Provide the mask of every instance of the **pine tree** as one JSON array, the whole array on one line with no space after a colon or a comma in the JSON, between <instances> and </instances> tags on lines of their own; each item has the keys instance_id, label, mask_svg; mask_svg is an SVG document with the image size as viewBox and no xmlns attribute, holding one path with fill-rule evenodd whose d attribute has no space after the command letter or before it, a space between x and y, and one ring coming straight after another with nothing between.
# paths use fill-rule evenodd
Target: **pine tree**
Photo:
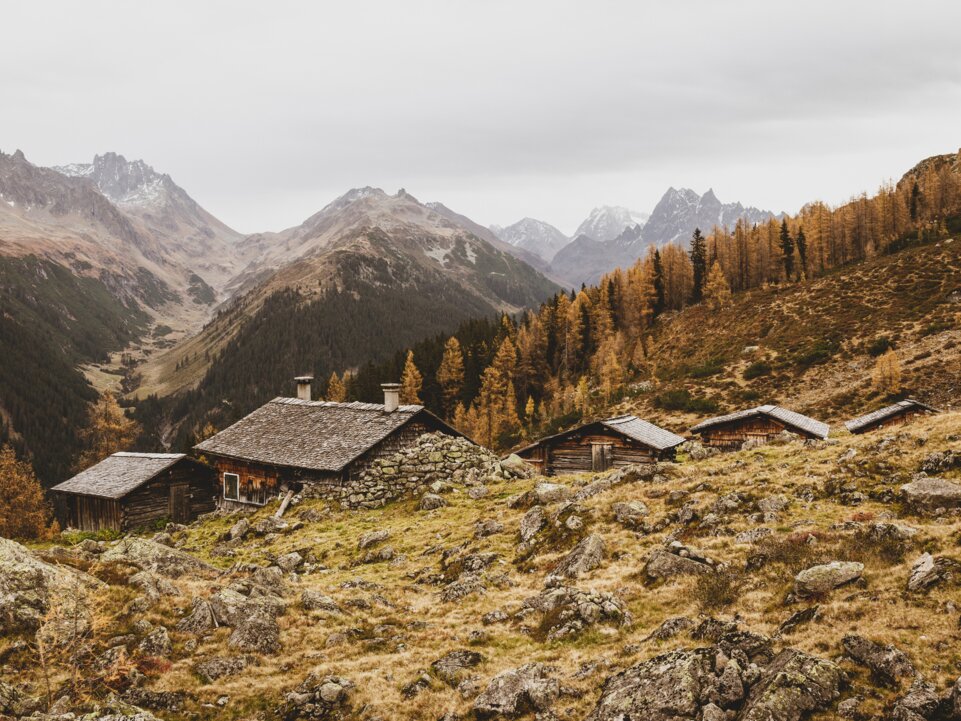
<instances>
[{"instance_id":1,"label":"pine tree","mask_svg":"<svg viewBox=\"0 0 961 721\"><path fill-rule=\"evenodd\" d=\"M712 309L717 310L731 303L732 294L726 277L719 263L715 262L712 266L708 276L704 292L706 300Z\"/></svg>"},{"instance_id":2,"label":"pine tree","mask_svg":"<svg viewBox=\"0 0 961 721\"><path fill-rule=\"evenodd\" d=\"M872 375L873 387L879 392L886 395L895 395L901 392L901 366L894 348L890 348L876 360Z\"/></svg>"},{"instance_id":3,"label":"pine tree","mask_svg":"<svg viewBox=\"0 0 961 721\"><path fill-rule=\"evenodd\" d=\"M795 241L798 253L800 264L800 268L798 274L799 277L807 277L807 240L804 232L803 227L799 227Z\"/></svg>"},{"instance_id":4,"label":"pine tree","mask_svg":"<svg viewBox=\"0 0 961 721\"><path fill-rule=\"evenodd\" d=\"M0 537L25 539L48 538L55 529L51 525L51 511L45 497L44 492L29 463L18 460L12 446L4 445L0 450L0 486L3 490L4 500L0 507Z\"/></svg>"},{"instance_id":5,"label":"pine tree","mask_svg":"<svg viewBox=\"0 0 961 721\"><path fill-rule=\"evenodd\" d=\"M105 393L90 409L87 425L78 432L84 449L76 460L75 471L83 470L116 452L129 449L140 435L141 429L138 423L128 418L112 393Z\"/></svg>"},{"instance_id":6,"label":"pine tree","mask_svg":"<svg viewBox=\"0 0 961 721\"><path fill-rule=\"evenodd\" d=\"M785 280L790 281L793 274L794 264L794 241L791 236L788 228L786 218L782 222L780 230L780 242L783 258L783 264L785 272Z\"/></svg>"},{"instance_id":7,"label":"pine tree","mask_svg":"<svg viewBox=\"0 0 961 721\"><path fill-rule=\"evenodd\" d=\"M694 283L692 293L692 302L697 303L702 299L707 267L707 251L706 242L699 228L695 228L690 245L689 255L693 271L693 279Z\"/></svg>"},{"instance_id":8,"label":"pine tree","mask_svg":"<svg viewBox=\"0 0 961 721\"><path fill-rule=\"evenodd\" d=\"M654 316L663 312L666 306L666 299L663 268L661 257L659 249L655 249L653 255L653 284L655 295Z\"/></svg>"},{"instance_id":9,"label":"pine tree","mask_svg":"<svg viewBox=\"0 0 961 721\"><path fill-rule=\"evenodd\" d=\"M326 400L333 402L342 402L346 401L347 395L346 386L336 372L332 372L327 384L326 395Z\"/></svg>"},{"instance_id":10,"label":"pine tree","mask_svg":"<svg viewBox=\"0 0 961 721\"><path fill-rule=\"evenodd\" d=\"M408 351L401 379L400 400L401 404L421 404L420 393L422 386L422 375L415 364L413 351Z\"/></svg>"},{"instance_id":11,"label":"pine tree","mask_svg":"<svg viewBox=\"0 0 961 721\"><path fill-rule=\"evenodd\" d=\"M451 417L463 390L465 373L463 355L460 343L455 336L451 336L446 343L441 363L437 373L437 381L441 388L443 408L446 417Z\"/></svg>"}]
</instances>

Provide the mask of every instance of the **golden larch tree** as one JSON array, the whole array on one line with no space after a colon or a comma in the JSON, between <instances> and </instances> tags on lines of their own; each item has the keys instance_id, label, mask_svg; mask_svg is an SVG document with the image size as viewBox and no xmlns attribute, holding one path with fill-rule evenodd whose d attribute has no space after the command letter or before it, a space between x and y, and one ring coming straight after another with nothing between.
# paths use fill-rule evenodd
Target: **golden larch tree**
<instances>
[{"instance_id":1,"label":"golden larch tree","mask_svg":"<svg viewBox=\"0 0 961 721\"><path fill-rule=\"evenodd\" d=\"M332 372L327 384L326 395L326 400L334 402L342 402L346 401L347 395L346 387L343 381L336 372Z\"/></svg>"},{"instance_id":2,"label":"golden larch tree","mask_svg":"<svg viewBox=\"0 0 961 721\"><path fill-rule=\"evenodd\" d=\"M419 395L421 390L423 381L422 376L415 363L413 351L408 351L401 379L400 400L401 404L420 404L421 400Z\"/></svg>"},{"instance_id":3,"label":"golden larch tree","mask_svg":"<svg viewBox=\"0 0 961 721\"><path fill-rule=\"evenodd\" d=\"M29 463L19 460L11 446L5 444L0 450L0 486L4 493L4 501L0 506L0 536L8 538L32 539L49 537L54 530L51 526L51 512L43 490Z\"/></svg>"},{"instance_id":4,"label":"golden larch tree","mask_svg":"<svg viewBox=\"0 0 961 721\"><path fill-rule=\"evenodd\" d=\"M732 297L731 290L726 277L719 263L715 262L711 268L705 285L704 294L705 301L714 310L718 310L730 304Z\"/></svg>"},{"instance_id":5,"label":"golden larch tree","mask_svg":"<svg viewBox=\"0 0 961 721\"><path fill-rule=\"evenodd\" d=\"M872 378L873 385L876 390L887 395L894 395L900 392L902 376L900 363L894 348L888 350L878 358L873 369Z\"/></svg>"},{"instance_id":6,"label":"golden larch tree","mask_svg":"<svg viewBox=\"0 0 961 721\"><path fill-rule=\"evenodd\" d=\"M90 409L87 424L79 433L83 449L75 465L75 470L80 471L102 460L113 453L129 449L140 435L141 427L137 422L127 417L124 411L119 405L114 395L106 392Z\"/></svg>"},{"instance_id":7,"label":"golden larch tree","mask_svg":"<svg viewBox=\"0 0 961 721\"><path fill-rule=\"evenodd\" d=\"M441 363L437 373L437 380L442 392L443 409L446 417L452 417L463 388L465 371L464 367L463 354L460 344L456 337L451 336L446 343Z\"/></svg>"}]
</instances>

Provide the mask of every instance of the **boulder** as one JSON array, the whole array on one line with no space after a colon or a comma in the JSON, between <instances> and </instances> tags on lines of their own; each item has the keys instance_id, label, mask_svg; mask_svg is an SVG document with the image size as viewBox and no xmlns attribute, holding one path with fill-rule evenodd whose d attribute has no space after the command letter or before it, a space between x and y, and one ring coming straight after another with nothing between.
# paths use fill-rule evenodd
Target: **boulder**
<instances>
[{"instance_id":1,"label":"boulder","mask_svg":"<svg viewBox=\"0 0 961 721\"><path fill-rule=\"evenodd\" d=\"M614 503L611 507L611 511L614 517L617 522L630 528L636 528L642 525L646 516L649 514L649 510L643 502L639 501L624 502Z\"/></svg>"},{"instance_id":2,"label":"boulder","mask_svg":"<svg viewBox=\"0 0 961 721\"><path fill-rule=\"evenodd\" d=\"M380 529L366 532L359 537L358 544L358 550L363 550L381 543L385 541L390 537L390 533L389 529Z\"/></svg>"},{"instance_id":3,"label":"boulder","mask_svg":"<svg viewBox=\"0 0 961 721\"><path fill-rule=\"evenodd\" d=\"M483 660L483 655L474 651L460 649L449 652L431 664L431 668L435 675L451 687L456 687L468 674L468 670L478 666Z\"/></svg>"},{"instance_id":4,"label":"boulder","mask_svg":"<svg viewBox=\"0 0 961 721\"><path fill-rule=\"evenodd\" d=\"M355 685L345 678L334 676L321 676L312 673L296 688L285 694L283 703L277 710L277 716L285 721L293 721L297 719L307 719L313 721L336 721L347 718L350 714L349 696Z\"/></svg>"},{"instance_id":5,"label":"boulder","mask_svg":"<svg viewBox=\"0 0 961 721\"><path fill-rule=\"evenodd\" d=\"M248 662L246 656L217 656L209 658L197 663L194 667L194 670L205 683L211 683L223 677L237 675L247 668Z\"/></svg>"},{"instance_id":6,"label":"boulder","mask_svg":"<svg viewBox=\"0 0 961 721\"><path fill-rule=\"evenodd\" d=\"M165 596L179 596L178 588L168 580L157 575L149 571L140 571L129 578L128 583L133 586L139 588L150 602L154 602Z\"/></svg>"},{"instance_id":7,"label":"boulder","mask_svg":"<svg viewBox=\"0 0 961 721\"><path fill-rule=\"evenodd\" d=\"M890 721L933 721L937 716L941 702L934 686L926 681L920 676L916 676L911 686L906 694L895 702L889 717Z\"/></svg>"},{"instance_id":8,"label":"boulder","mask_svg":"<svg viewBox=\"0 0 961 721\"><path fill-rule=\"evenodd\" d=\"M270 515L257 521L253 526L252 530L258 536L265 536L269 534L277 534L285 532L290 527L286 520Z\"/></svg>"},{"instance_id":9,"label":"boulder","mask_svg":"<svg viewBox=\"0 0 961 721\"><path fill-rule=\"evenodd\" d=\"M228 647L237 650L265 654L275 654L281 650L280 633L279 625L274 617L266 613L255 613L244 618L238 622L228 640Z\"/></svg>"},{"instance_id":10,"label":"boulder","mask_svg":"<svg viewBox=\"0 0 961 721\"><path fill-rule=\"evenodd\" d=\"M574 549L558 563L552 571L551 575L569 578L577 578L598 567L605 556L605 544L603 538L597 534L592 534L580 541Z\"/></svg>"},{"instance_id":11,"label":"boulder","mask_svg":"<svg viewBox=\"0 0 961 721\"><path fill-rule=\"evenodd\" d=\"M102 554L101 559L106 562L113 561L132 565L142 570L147 570L173 579L189 573L206 576L212 576L218 573L217 569L187 553L140 537L128 536L117 542Z\"/></svg>"},{"instance_id":12,"label":"boulder","mask_svg":"<svg viewBox=\"0 0 961 721\"><path fill-rule=\"evenodd\" d=\"M333 598L318 591L306 589L301 593L301 606L307 611L317 610L329 613L342 613L342 610Z\"/></svg>"},{"instance_id":13,"label":"boulder","mask_svg":"<svg viewBox=\"0 0 961 721\"><path fill-rule=\"evenodd\" d=\"M538 505L529 509L521 519L519 531L520 539L522 543L528 543L547 525L547 519L545 511L543 507Z\"/></svg>"},{"instance_id":14,"label":"boulder","mask_svg":"<svg viewBox=\"0 0 961 721\"><path fill-rule=\"evenodd\" d=\"M773 535L774 531L767 527L760 526L738 533L735 537L735 542L739 544L755 544L767 537Z\"/></svg>"},{"instance_id":15,"label":"boulder","mask_svg":"<svg viewBox=\"0 0 961 721\"><path fill-rule=\"evenodd\" d=\"M626 626L632 624L633 618L622 601L612 594L590 590L586 591L564 586L554 586L543 590L539 595L526 599L523 605L524 609L533 609L543 614L541 630L549 641L573 636L578 634L590 626L600 623L606 623L616 626Z\"/></svg>"},{"instance_id":16,"label":"boulder","mask_svg":"<svg viewBox=\"0 0 961 721\"><path fill-rule=\"evenodd\" d=\"M683 616L669 618L664 621L646 637L642 640L646 641L657 640L657 641L669 639L694 627L694 622L688 618Z\"/></svg>"},{"instance_id":17,"label":"boulder","mask_svg":"<svg viewBox=\"0 0 961 721\"><path fill-rule=\"evenodd\" d=\"M442 497L433 493L425 493L421 498L419 506L420 510L426 510L426 511L438 509L448 505L447 501Z\"/></svg>"},{"instance_id":18,"label":"boulder","mask_svg":"<svg viewBox=\"0 0 961 721\"><path fill-rule=\"evenodd\" d=\"M803 653L794 649L788 648L779 653L763 671L760 679L752 687L737 721L799 721L809 713L827 708L837 700L844 677L843 671L833 662Z\"/></svg>"},{"instance_id":19,"label":"boulder","mask_svg":"<svg viewBox=\"0 0 961 721\"><path fill-rule=\"evenodd\" d=\"M918 533L917 529L908 526L887 522L876 522L869 525L864 536L873 541L888 541L905 542L910 540Z\"/></svg>"},{"instance_id":20,"label":"boulder","mask_svg":"<svg viewBox=\"0 0 961 721\"><path fill-rule=\"evenodd\" d=\"M238 541L244 538L250 530L250 521L245 517L238 520L230 529L226 535L228 540L234 541Z\"/></svg>"},{"instance_id":21,"label":"boulder","mask_svg":"<svg viewBox=\"0 0 961 721\"><path fill-rule=\"evenodd\" d=\"M159 626L146 635L138 645L137 649L140 654L144 656L167 657L172 653L172 646L170 637L166 627Z\"/></svg>"},{"instance_id":22,"label":"boulder","mask_svg":"<svg viewBox=\"0 0 961 721\"><path fill-rule=\"evenodd\" d=\"M570 490L567 486L560 484L545 482L539 482L533 490L533 498L535 503L542 505L547 505L567 499L570 494Z\"/></svg>"},{"instance_id":23,"label":"boulder","mask_svg":"<svg viewBox=\"0 0 961 721\"><path fill-rule=\"evenodd\" d=\"M961 564L947 557L934 557L929 553L925 553L916 560L912 566L907 583L907 590L912 591L919 591L926 590L951 579L961 571Z\"/></svg>"},{"instance_id":24,"label":"boulder","mask_svg":"<svg viewBox=\"0 0 961 721\"><path fill-rule=\"evenodd\" d=\"M861 636L855 635L849 635L844 638L842 643L848 656L857 663L870 669L876 678L886 685L895 685L899 678L907 676L913 677L916 673L915 668L909 658L901 651L892 645L883 646Z\"/></svg>"},{"instance_id":25,"label":"boulder","mask_svg":"<svg viewBox=\"0 0 961 721\"><path fill-rule=\"evenodd\" d=\"M48 626L52 626L51 621L64 620L63 628L57 631L69 632L71 628L84 634L89 627L87 604L89 594L107 586L93 577L69 567L51 564L41 560L23 546L11 540L0 538L0 634L38 629L46 617Z\"/></svg>"},{"instance_id":26,"label":"boulder","mask_svg":"<svg viewBox=\"0 0 961 721\"><path fill-rule=\"evenodd\" d=\"M493 519L489 519L487 520L477 521L475 525L474 538L483 538L503 532L505 526L500 522Z\"/></svg>"},{"instance_id":27,"label":"boulder","mask_svg":"<svg viewBox=\"0 0 961 721\"><path fill-rule=\"evenodd\" d=\"M511 454L500 461L500 469L511 477L516 478L528 478L534 475L534 468L516 454Z\"/></svg>"},{"instance_id":28,"label":"boulder","mask_svg":"<svg viewBox=\"0 0 961 721\"><path fill-rule=\"evenodd\" d=\"M277 567L287 573L295 572L304 562L304 557L298 552L294 551L277 557L276 562Z\"/></svg>"},{"instance_id":29,"label":"boulder","mask_svg":"<svg viewBox=\"0 0 961 721\"><path fill-rule=\"evenodd\" d=\"M794 591L799 597L804 597L826 593L838 587L855 581L861 578L864 568L863 564L858 562L850 562L834 561L829 563L815 566L804 570L797 574L794 581Z\"/></svg>"},{"instance_id":30,"label":"boulder","mask_svg":"<svg viewBox=\"0 0 961 721\"><path fill-rule=\"evenodd\" d=\"M483 719L501 716L513 717L528 713L544 712L548 710L558 698L560 690L558 681L550 676L550 668L540 663L531 663L520 667L504 671L492 678L485 690L475 700L473 706L474 713L478 718Z\"/></svg>"},{"instance_id":31,"label":"boulder","mask_svg":"<svg viewBox=\"0 0 961 721\"><path fill-rule=\"evenodd\" d=\"M948 509L961 507L961 484L935 477L922 476L905 485L901 486L902 497L905 503L915 511L924 512L932 512L942 508Z\"/></svg>"},{"instance_id":32,"label":"boulder","mask_svg":"<svg viewBox=\"0 0 961 721\"><path fill-rule=\"evenodd\" d=\"M714 562L698 553L680 545L671 544L670 546L654 549L649 556L644 568L644 572L647 578L652 581L667 579L683 575L694 575L712 572L716 570Z\"/></svg>"},{"instance_id":33,"label":"boulder","mask_svg":"<svg viewBox=\"0 0 961 721\"><path fill-rule=\"evenodd\" d=\"M786 509L790 504L790 500L785 494L776 494L762 499L757 502L758 510L763 513L778 513Z\"/></svg>"},{"instance_id":34,"label":"boulder","mask_svg":"<svg viewBox=\"0 0 961 721\"><path fill-rule=\"evenodd\" d=\"M206 634L219 626L215 612L211 603L203 599L194 597L191 613L177 623L176 628L179 631L192 633L200 635Z\"/></svg>"}]
</instances>

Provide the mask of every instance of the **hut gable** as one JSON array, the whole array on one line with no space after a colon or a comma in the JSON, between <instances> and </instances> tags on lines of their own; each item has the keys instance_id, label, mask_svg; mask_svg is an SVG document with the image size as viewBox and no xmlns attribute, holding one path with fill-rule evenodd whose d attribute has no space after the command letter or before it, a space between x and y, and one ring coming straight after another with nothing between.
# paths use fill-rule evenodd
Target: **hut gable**
<instances>
[{"instance_id":1,"label":"hut gable","mask_svg":"<svg viewBox=\"0 0 961 721\"><path fill-rule=\"evenodd\" d=\"M402 405L387 413L383 405L357 402L340 403L283 398L276 398L239 421L196 446L197 452L253 463L322 472L337 473L415 419L431 430L441 430L449 435L461 436L458 432L419 405Z\"/></svg>"},{"instance_id":2,"label":"hut gable","mask_svg":"<svg viewBox=\"0 0 961 721\"><path fill-rule=\"evenodd\" d=\"M650 463L668 457L673 457L673 449L686 440L682 437L632 415L626 415L614 418L592 422L540 440L517 451L518 455L537 467L544 475L553 475L557 473L605 470L612 467L641 463Z\"/></svg>"},{"instance_id":3,"label":"hut gable","mask_svg":"<svg viewBox=\"0 0 961 721\"><path fill-rule=\"evenodd\" d=\"M859 433L883 426L904 422L909 416L924 413L939 413L939 409L913 399L907 399L845 422L845 427L852 433Z\"/></svg>"},{"instance_id":4,"label":"hut gable","mask_svg":"<svg viewBox=\"0 0 961 721\"><path fill-rule=\"evenodd\" d=\"M810 437L823 439L828 437L829 425L809 417L781 407L769 404L708 419L694 426L691 430L695 433L703 433L722 426L734 425L759 419L769 419L789 430Z\"/></svg>"},{"instance_id":5,"label":"hut gable","mask_svg":"<svg viewBox=\"0 0 961 721\"><path fill-rule=\"evenodd\" d=\"M117 452L66 481L53 487L52 491L116 500L124 497L186 457L184 454Z\"/></svg>"}]
</instances>

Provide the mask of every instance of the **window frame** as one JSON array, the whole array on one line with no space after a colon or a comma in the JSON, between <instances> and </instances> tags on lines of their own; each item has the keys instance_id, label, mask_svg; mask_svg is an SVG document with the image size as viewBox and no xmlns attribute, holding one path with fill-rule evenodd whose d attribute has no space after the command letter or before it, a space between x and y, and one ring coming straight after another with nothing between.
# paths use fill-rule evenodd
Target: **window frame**
<instances>
[{"instance_id":1,"label":"window frame","mask_svg":"<svg viewBox=\"0 0 961 721\"><path fill-rule=\"evenodd\" d=\"M223 496L225 500L228 500L240 502L240 474L231 472L223 472ZM227 492L228 486L228 481L227 480L228 476L232 476L235 480L236 495L234 497L230 497Z\"/></svg>"}]
</instances>

